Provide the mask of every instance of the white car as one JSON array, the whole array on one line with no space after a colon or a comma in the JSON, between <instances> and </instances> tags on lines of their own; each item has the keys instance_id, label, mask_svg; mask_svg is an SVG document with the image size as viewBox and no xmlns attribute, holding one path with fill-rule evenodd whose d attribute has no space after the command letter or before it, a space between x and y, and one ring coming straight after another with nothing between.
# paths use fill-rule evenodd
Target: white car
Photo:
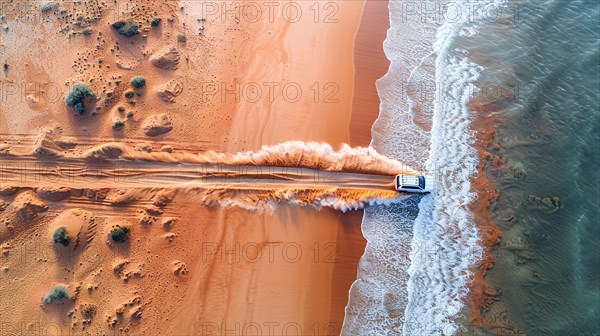
<instances>
[{"instance_id":1,"label":"white car","mask_svg":"<svg viewBox=\"0 0 600 336\"><path fill-rule=\"evenodd\" d=\"M398 174L395 179L395 189L398 191L408 192L415 193L428 193L434 190L434 180L433 176L424 176L414 175Z\"/></svg>"}]
</instances>

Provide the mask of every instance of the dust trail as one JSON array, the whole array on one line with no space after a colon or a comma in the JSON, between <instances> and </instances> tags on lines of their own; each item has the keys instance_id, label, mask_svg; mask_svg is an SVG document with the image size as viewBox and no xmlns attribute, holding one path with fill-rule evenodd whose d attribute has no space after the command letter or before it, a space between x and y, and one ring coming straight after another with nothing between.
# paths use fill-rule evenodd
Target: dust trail
<instances>
[{"instance_id":1,"label":"dust trail","mask_svg":"<svg viewBox=\"0 0 600 336\"><path fill-rule=\"evenodd\" d=\"M398 161L386 157L378 153L372 147L351 147L345 143L339 151L334 150L329 144L312 142L292 141L272 146L264 146L256 152L251 151L233 154L210 151L195 154L186 152L177 152L173 153L157 152L146 153L134 150L120 143L108 143L93 148L84 153L84 158L92 162L99 162L114 158L135 159L168 162L186 162L193 163L266 166L294 167L309 168L327 171L338 171L393 175L401 172L416 173L415 170Z\"/></svg>"},{"instance_id":2,"label":"dust trail","mask_svg":"<svg viewBox=\"0 0 600 336\"><path fill-rule=\"evenodd\" d=\"M317 143L288 142L273 146L266 146L258 151L233 154L212 152L191 153L180 151L172 153L140 150L122 143L107 143L89 148L75 148L72 143L64 150L59 136L53 130L50 136L42 136L40 141L36 141L33 148L7 147L0 156L0 187L7 186L20 188L81 189L83 185L91 189L109 188L119 191L107 200L113 204L123 203L122 195L126 189L129 201L141 198L135 191L153 188L167 188L186 193L192 201L210 206L238 207L250 210L273 210L281 201L302 206L328 207L344 211L362 208L367 205L395 203L411 196L394 191L393 176L401 172L416 173L411 169L399 162L380 155L371 148L352 148L346 145L336 152L330 145Z\"/></svg>"}]
</instances>

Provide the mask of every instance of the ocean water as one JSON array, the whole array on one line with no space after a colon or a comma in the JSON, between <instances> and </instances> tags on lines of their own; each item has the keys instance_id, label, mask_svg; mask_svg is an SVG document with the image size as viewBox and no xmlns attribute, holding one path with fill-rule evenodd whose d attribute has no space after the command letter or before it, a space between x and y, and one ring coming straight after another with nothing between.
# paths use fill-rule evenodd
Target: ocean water
<instances>
[{"instance_id":1,"label":"ocean water","mask_svg":"<svg viewBox=\"0 0 600 336\"><path fill-rule=\"evenodd\" d=\"M473 54L485 57L483 78L508 93L500 98L489 97L497 111L496 121L498 149L490 148L491 152L506 162L501 169L488 168L487 174L501 194L493 209L493 217L503 236L494 253L496 261L487 278L493 289L502 292L486 316L488 320L498 320L508 325L503 330L516 330L528 335L600 335L600 223L598 214L600 202L599 182L600 148L600 4L596 1L567 1L549 0L518 3L529 7L521 11L520 16L507 16L511 24L491 22L478 31L480 38L469 42ZM492 38L500 34L506 38L493 43Z\"/></svg>"},{"instance_id":2,"label":"ocean water","mask_svg":"<svg viewBox=\"0 0 600 336\"><path fill-rule=\"evenodd\" d=\"M597 1L503 1L463 1L447 2L418 2L390 1L390 28L384 45L391 64L388 74L377 83L381 100L380 115L373 127L371 145L381 153L436 175L436 192L390 208L368 207L362 225L368 244L360 263L358 279L351 288L342 335L451 335L456 334L597 335L600 316L599 169L600 159L599 92L600 88L599 5ZM490 209L495 223L502 233L502 239L494 249L495 264L485 277L496 296L482 314L486 328L469 326L465 300L472 276L471 270L479 265L483 251L476 221L467 206L479 196L471 190L470 178L478 161L474 146L475 132L471 124L486 114L493 114L496 137L489 150L496 159L496 165L488 164L485 173L501 194ZM473 102L479 102L479 110L473 110Z\"/></svg>"}]
</instances>

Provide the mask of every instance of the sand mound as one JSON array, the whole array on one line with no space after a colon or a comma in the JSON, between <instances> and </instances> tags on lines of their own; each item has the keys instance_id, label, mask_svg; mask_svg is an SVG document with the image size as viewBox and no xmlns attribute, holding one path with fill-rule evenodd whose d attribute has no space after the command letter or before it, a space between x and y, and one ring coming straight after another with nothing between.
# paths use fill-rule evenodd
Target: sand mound
<instances>
[{"instance_id":1,"label":"sand mound","mask_svg":"<svg viewBox=\"0 0 600 336\"><path fill-rule=\"evenodd\" d=\"M119 206L127 204L135 201L139 199L143 196L139 190L133 189L127 190L116 190L109 192L106 198L107 202L114 206Z\"/></svg>"},{"instance_id":2,"label":"sand mound","mask_svg":"<svg viewBox=\"0 0 600 336\"><path fill-rule=\"evenodd\" d=\"M150 63L154 66L163 69L171 69L173 70L177 68L179 63L180 55L175 46L165 46L153 54L150 58Z\"/></svg>"},{"instance_id":3,"label":"sand mound","mask_svg":"<svg viewBox=\"0 0 600 336\"><path fill-rule=\"evenodd\" d=\"M188 273L187 267L186 263L178 260L174 260L176 261L172 262L172 271L175 276L184 275Z\"/></svg>"},{"instance_id":4,"label":"sand mound","mask_svg":"<svg viewBox=\"0 0 600 336\"><path fill-rule=\"evenodd\" d=\"M76 147L77 145L77 140L73 138L69 137L61 137L60 139L56 139L55 142L57 146L63 149L72 149Z\"/></svg>"},{"instance_id":5,"label":"sand mound","mask_svg":"<svg viewBox=\"0 0 600 336\"><path fill-rule=\"evenodd\" d=\"M134 277L139 278L143 277L142 270L143 265L134 263L128 259L118 259L112 264L113 273L125 282Z\"/></svg>"},{"instance_id":6,"label":"sand mound","mask_svg":"<svg viewBox=\"0 0 600 336\"><path fill-rule=\"evenodd\" d=\"M168 190L161 190L155 194L156 195L152 198L153 204L154 205L160 207L164 207L174 199L176 195L176 190L172 190L166 189Z\"/></svg>"},{"instance_id":7,"label":"sand mound","mask_svg":"<svg viewBox=\"0 0 600 336\"><path fill-rule=\"evenodd\" d=\"M10 151L11 147L9 145L5 144L0 144L0 155L5 155L10 154Z\"/></svg>"},{"instance_id":8,"label":"sand mound","mask_svg":"<svg viewBox=\"0 0 600 336\"><path fill-rule=\"evenodd\" d=\"M157 89L157 93L160 99L166 102L174 102L175 100L174 98L181 93L183 89L183 85L179 81L173 80L169 80L166 84L162 86Z\"/></svg>"},{"instance_id":9,"label":"sand mound","mask_svg":"<svg viewBox=\"0 0 600 336\"><path fill-rule=\"evenodd\" d=\"M83 251L88 244L92 241L96 233L96 221L92 213L79 208L74 209L70 209L63 212L54 219L49 226L49 237L52 237L52 233L59 227L65 227L66 229L69 242L65 248L69 249L71 251ZM58 249L62 246L57 244Z\"/></svg>"},{"instance_id":10,"label":"sand mound","mask_svg":"<svg viewBox=\"0 0 600 336\"><path fill-rule=\"evenodd\" d=\"M142 126L145 134L149 136L155 136L166 133L172 130L173 126L169 117L167 114L159 114L153 115L148 117L144 122Z\"/></svg>"},{"instance_id":11,"label":"sand mound","mask_svg":"<svg viewBox=\"0 0 600 336\"><path fill-rule=\"evenodd\" d=\"M56 141L60 136L61 132L62 132L60 126L56 125L50 125L52 126L43 127L41 130L39 135L35 141L33 151L33 155L40 156L40 157L47 156L54 156L58 155L61 149L57 144Z\"/></svg>"},{"instance_id":12,"label":"sand mound","mask_svg":"<svg viewBox=\"0 0 600 336\"><path fill-rule=\"evenodd\" d=\"M0 196L10 196L15 194L18 190L18 188L7 186L0 186Z\"/></svg>"},{"instance_id":13,"label":"sand mound","mask_svg":"<svg viewBox=\"0 0 600 336\"><path fill-rule=\"evenodd\" d=\"M60 201L65 199L70 196L70 189L63 187L42 187L35 190L37 194L40 198L51 201Z\"/></svg>"},{"instance_id":14,"label":"sand mound","mask_svg":"<svg viewBox=\"0 0 600 336\"><path fill-rule=\"evenodd\" d=\"M115 327L118 323L122 323L123 319L127 319L131 323L136 324L142 317L142 313L144 309L145 305L139 295L135 295L135 296L126 300L114 308L115 315L109 315L107 318L108 325L111 327Z\"/></svg>"},{"instance_id":15,"label":"sand mound","mask_svg":"<svg viewBox=\"0 0 600 336\"><path fill-rule=\"evenodd\" d=\"M32 191L25 191L17 196L11 205L12 209L16 211L21 219L27 220L31 220L37 217L38 213L40 213L48 210L47 204L42 200Z\"/></svg>"},{"instance_id":16,"label":"sand mound","mask_svg":"<svg viewBox=\"0 0 600 336\"><path fill-rule=\"evenodd\" d=\"M171 230L173 226L176 221L176 218L168 217L169 218L164 218L162 222L163 229L169 231L167 230Z\"/></svg>"},{"instance_id":17,"label":"sand mound","mask_svg":"<svg viewBox=\"0 0 600 336\"><path fill-rule=\"evenodd\" d=\"M128 150L124 145L117 143L107 143L94 147L87 151L83 154L83 158L87 161L94 162L104 162L110 159L116 159L122 157Z\"/></svg>"}]
</instances>

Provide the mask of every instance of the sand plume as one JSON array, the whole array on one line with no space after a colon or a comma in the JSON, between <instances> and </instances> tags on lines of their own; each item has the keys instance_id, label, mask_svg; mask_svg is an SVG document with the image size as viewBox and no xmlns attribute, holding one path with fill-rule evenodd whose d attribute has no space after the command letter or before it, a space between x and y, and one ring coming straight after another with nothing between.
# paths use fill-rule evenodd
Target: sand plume
<instances>
[{"instance_id":1,"label":"sand plume","mask_svg":"<svg viewBox=\"0 0 600 336\"><path fill-rule=\"evenodd\" d=\"M396 202L408 196L396 192L393 187L394 174L417 172L400 162L378 154L373 148L353 148L345 144L337 151L327 144L311 142L293 141L272 146L265 146L255 152L245 152L233 154L210 151L196 153L183 151L166 152L149 150L143 152L130 144L111 142L91 147L63 151L55 160L34 165L25 164L33 159L29 154L17 155L10 158L12 164L22 168L18 170L8 168L2 170L9 185L31 187L28 181L35 181L40 195L46 198L65 198L69 196L69 189L79 189L83 183L90 185L89 189L113 189L107 201L113 205L126 204L145 197L145 190L155 188L192 191L190 195L207 205L229 207L234 206L250 210L274 209L277 204L281 202L319 208L324 206L343 211L363 208L366 204Z\"/></svg>"},{"instance_id":2,"label":"sand plume","mask_svg":"<svg viewBox=\"0 0 600 336\"><path fill-rule=\"evenodd\" d=\"M264 146L256 152L250 151L233 154L210 151L199 153L177 152L172 153L164 152L157 152L143 153L132 149L121 143L107 143L91 148L83 155L85 159L92 161L100 161L117 158L167 162L182 162L208 164L246 165L263 166L298 167L329 171L338 171L393 175L404 172L415 174L415 170L402 163L379 154L372 147L351 147L345 143L337 152L329 144L313 142L289 141L271 146Z\"/></svg>"}]
</instances>

